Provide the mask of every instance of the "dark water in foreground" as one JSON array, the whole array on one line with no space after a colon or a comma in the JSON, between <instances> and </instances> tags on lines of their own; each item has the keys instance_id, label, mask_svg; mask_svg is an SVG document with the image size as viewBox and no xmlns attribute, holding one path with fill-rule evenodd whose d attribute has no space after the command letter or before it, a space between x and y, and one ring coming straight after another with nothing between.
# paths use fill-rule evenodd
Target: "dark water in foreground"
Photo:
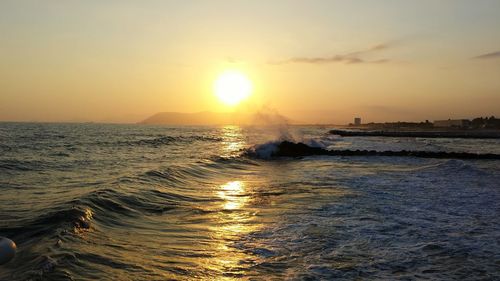
<instances>
[{"instance_id":1,"label":"dark water in foreground","mask_svg":"<svg viewBox=\"0 0 500 281\"><path fill-rule=\"evenodd\" d=\"M17 242L19 251L15 259L0 268L0 280L239 280L326 280L379 279L500 280L500 160L469 160L423 159L408 157L309 157L299 159L260 159L242 155L245 149L270 139L272 134L250 128L228 127L161 127L129 125L0 123L0 236L7 236ZM496 140L331 137L325 134L328 128L297 128L301 136L329 148L456 151L500 153L500 142Z\"/></svg>"}]
</instances>

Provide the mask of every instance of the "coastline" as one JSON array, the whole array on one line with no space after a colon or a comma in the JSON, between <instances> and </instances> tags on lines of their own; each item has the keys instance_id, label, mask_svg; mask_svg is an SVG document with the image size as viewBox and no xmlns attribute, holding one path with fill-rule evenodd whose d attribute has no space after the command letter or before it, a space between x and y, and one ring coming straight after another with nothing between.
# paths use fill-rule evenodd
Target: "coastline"
<instances>
[{"instance_id":1,"label":"coastline","mask_svg":"<svg viewBox=\"0 0 500 281\"><path fill-rule=\"evenodd\" d=\"M382 130L360 129L357 128L353 130L339 129L334 129L329 131L330 134L345 136L355 136L366 137L370 136L387 137L410 137L433 138L463 138L486 139L500 139L500 130L407 130Z\"/></svg>"}]
</instances>

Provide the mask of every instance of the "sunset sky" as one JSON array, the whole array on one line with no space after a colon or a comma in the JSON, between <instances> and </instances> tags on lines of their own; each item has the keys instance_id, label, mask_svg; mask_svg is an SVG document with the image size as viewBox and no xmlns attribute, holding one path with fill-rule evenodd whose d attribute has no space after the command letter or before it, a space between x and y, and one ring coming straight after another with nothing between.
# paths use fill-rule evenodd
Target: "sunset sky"
<instances>
[{"instance_id":1,"label":"sunset sky","mask_svg":"<svg viewBox=\"0 0 500 281\"><path fill-rule=\"evenodd\" d=\"M0 6L0 121L70 121L137 122L157 112L252 111L264 107L274 109L290 118L304 122L348 123L357 115L365 121L413 121L500 115L500 1L395 1L216 1L14 1L2 0ZM214 96L213 85L219 74L228 70L238 70L252 81L253 92L247 100L237 106L225 106Z\"/></svg>"}]
</instances>

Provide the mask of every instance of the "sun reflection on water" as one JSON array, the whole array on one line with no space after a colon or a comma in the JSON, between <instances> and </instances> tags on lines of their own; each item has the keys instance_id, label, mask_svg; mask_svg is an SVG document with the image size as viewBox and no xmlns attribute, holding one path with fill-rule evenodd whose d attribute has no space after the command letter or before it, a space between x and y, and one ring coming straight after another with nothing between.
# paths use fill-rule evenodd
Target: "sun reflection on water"
<instances>
[{"instance_id":1,"label":"sun reflection on water","mask_svg":"<svg viewBox=\"0 0 500 281\"><path fill-rule=\"evenodd\" d=\"M259 225L256 221L255 213L251 209L250 203L252 198L251 197L250 187L243 181L231 181L224 184L217 186L214 191L216 196L221 200L218 205L216 219L216 224L211 228L214 245L215 257L209 261L209 267L222 275L217 278L217 280L237 280L245 275L246 266L244 264L253 258L250 255L234 246L250 233L258 230Z\"/></svg>"},{"instance_id":2,"label":"sun reflection on water","mask_svg":"<svg viewBox=\"0 0 500 281\"><path fill-rule=\"evenodd\" d=\"M243 183L240 181L231 181L221 186L217 194L220 198L224 200L223 207L224 210L234 210L242 208L246 204L244 203L248 200L248 196L244 196L245 191Z\"/></svg>"},{"instance_id":3,"label":"sun reflection on water","mask_svg":"<svg viewBox=\"0 0 500 281\"><path fill-rule=\"evenodd\" d=\"M244 242L247 237L251 233L259 230L261 226L256 216L256 212L252 204L255 200L252 185L242 180L233 180L214 186L212 195L218 199L210 206L212 217L212 222L209 227L211 241L210 246L211 257L206 259L202 262L207 269L212 272L210 280L239 280L248 274L249 266L256 259L252 255L237 245ZM222 140L219 152L221 157L234 157L240 155L242 150L247 146L247 141L243 133L243 129L238 126L225 126L220 128L219 134Z\"/></svg>"}]
</instances>

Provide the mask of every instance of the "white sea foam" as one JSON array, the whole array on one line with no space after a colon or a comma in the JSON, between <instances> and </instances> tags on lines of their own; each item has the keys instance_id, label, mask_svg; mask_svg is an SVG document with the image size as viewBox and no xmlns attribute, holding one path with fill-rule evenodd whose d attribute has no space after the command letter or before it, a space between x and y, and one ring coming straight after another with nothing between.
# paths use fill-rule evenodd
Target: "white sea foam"
<instances>
[{"instance_id":1,"label":"white sea foam","mask_svg":"<svg viewBox=\"0 0 500 281\"><path fill-rule=\"evenodd\" d=\"M265 159L270 159L273 153L277 151L279 143L281 143L281 141L270 141L265 143L257 145L251 148L250 151L253 154L258 158Z\"/></svg>"}]
</instances>

